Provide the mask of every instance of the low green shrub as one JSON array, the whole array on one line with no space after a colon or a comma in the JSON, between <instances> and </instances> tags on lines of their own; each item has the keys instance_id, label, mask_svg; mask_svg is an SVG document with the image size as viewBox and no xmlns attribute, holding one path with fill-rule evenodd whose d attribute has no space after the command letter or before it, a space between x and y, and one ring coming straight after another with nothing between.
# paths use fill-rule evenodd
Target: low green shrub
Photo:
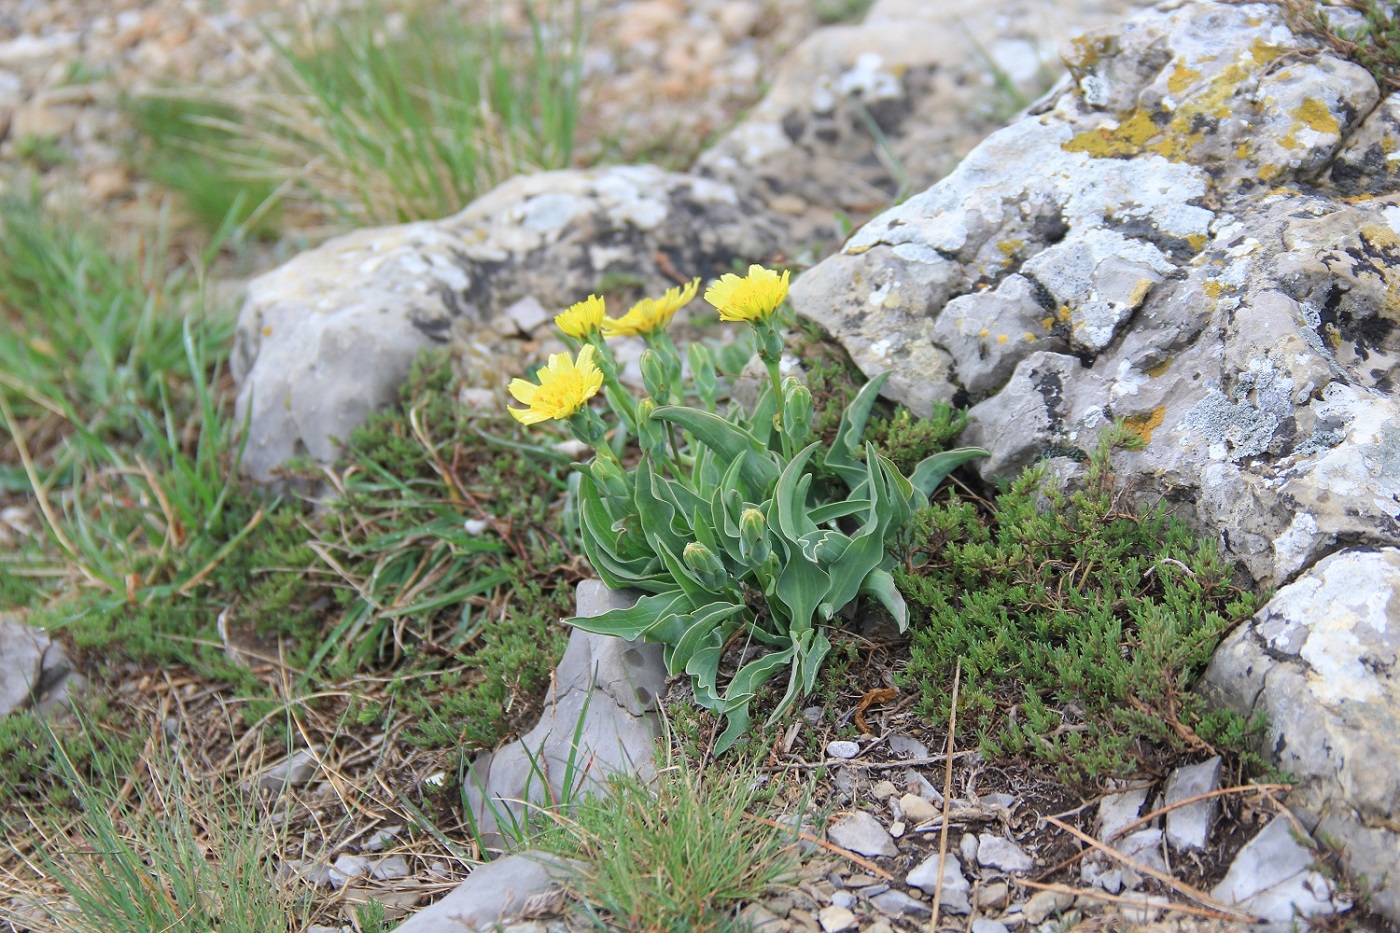
<instances>
[{"instance_id":1,"label":"low green shrub","mask_svg":"<svg viewBox=\"0 0 1400 933\"><path fill-rule=\"evenodd\" d=\"M958 723L974 725L985 755L1038 760L1067 780L1150 768L1156 756L1223 743L1241 751L1245 725L1231 714L1213 711L1189 689L1226 631L1255 612L1259 599L1232 583L1232 571L1214 548L1161 508L1130 512L1116 493L1109 455L1115 445L1133 445L1136 435L1121 427L1106 432L1090 458L1083 487L1067 493L1048 485L1043 469L1030 469L996 497L990 506L953 496L921 510L915 517L917 547L895 576L911 607L911 660L898 683L920 692L920 713L936 723L948 717L951 674L958 659L964 670Z\"/></svg>"}]
</instances>

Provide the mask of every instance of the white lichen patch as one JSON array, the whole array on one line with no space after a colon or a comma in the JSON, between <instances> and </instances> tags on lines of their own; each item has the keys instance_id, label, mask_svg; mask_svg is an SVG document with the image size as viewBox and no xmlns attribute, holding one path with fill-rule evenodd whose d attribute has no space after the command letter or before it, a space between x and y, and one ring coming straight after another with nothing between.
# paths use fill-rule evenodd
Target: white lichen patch
<instances>
[{"instance_id":1,"label":"white lichen patch","mask_svg":"<svg viewBox=\"0 0 1400 933\"><path fill-rule=\"evenodd\" d=\"M587 204L580 198L571 194L559 192L552 192L539 195L529 199L519 210L519 222L521 226L530 231L547 236L561 232L568 223L587 210Z\"/></svg>"},{"instance_id":2,"label":"white lichen patch","mask_svg":"<svg viewBox=\"0 0 1400 933\"><path fill-rule=\"evenodd\" d=\"M1181 421L1183 435L1179 441L1183 446L1204 441L1210 459L1236 461L1261 454L1266 450L1279 423L1277 416L1257 408L1246 401L1233 401L1217 388L1211 388L1203 399L1196 404Z\"/></svg>"},{"instance_id":3,"label":"white lichen patch","mask_svg":"<svg viewBox=\"0 0 1400 933\"><path fill-rule=\"evenodd\" d=\"M1319 529L1315 517L1308 513L1300 512L1294 518L1287 529L1273 541L1275 574L1278 579L1286 579L1296 572L1311 555L1317 541Z\"/></svg>"},{"instance_id":4,"label":"white lichen patch","mask_svg":"<svg viewBox=\"0 0 1400 933\"><path fill-rule=\"evenodd\" d=\"M1309 691L1324 704L1333 705L1345 700L1363 702L1379 699L1384 692L1374 671L1365 663L1366 643L1387 632L1394 593L1394 580L1377 577L1394 568L1364 559L1366 555L1346 555L1328 561L1312 573L1280 590L1265 611L1276 617L1310 620L1307 626L1287 625L1269 634L1270 648L1300 657L1308 665L1307 678Z\"/></svg>"}]
</instances>

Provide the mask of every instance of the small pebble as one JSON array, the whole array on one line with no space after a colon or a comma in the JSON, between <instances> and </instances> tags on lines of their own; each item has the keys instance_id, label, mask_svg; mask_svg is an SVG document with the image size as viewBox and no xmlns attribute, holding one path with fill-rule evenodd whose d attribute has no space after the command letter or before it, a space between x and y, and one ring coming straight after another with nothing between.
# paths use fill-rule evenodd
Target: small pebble
<instances>
[{"instance_id":1,"label":"small pebble","mask_svg":"<svg viewBox=\"0 0 1400 933\"><path fill-rule=\"evenodd\" d=\"M829 757L843 759L851 759L859 755L861 750L859 745L855 742L846 740L835 740L828 744L826 748L826 752Z\"/></svg>"},{"instance_id":2,"label":"small pebble","mask_svg":"<svg viewBox=\"0 0 1400 933\"><path fill-rule=\"evenodd\" d=\"M410 868L406 859L402 856L395 855L382 859L375 864L371 870L371 877L377 880L395 880L406 877L410 874Z\"/></svg>"},{"instance_id":3,"label":"small pebble","mask_svg":"<svg viewBox=\"0 0 1400 933\"><path fill-rule=\"evenodd\" d=\"M833 905L823 908L818 912L817 919L825 933L838 933L853 928L856 924L856 915L850 909Z\"/></svg>"},{"instance_id":4,"label":"small pebble","mask_svg":"<svg viewBox=\"0 0 1400 933\"><path fill-rule=\"evenodd\" d=\"M914 794L906 794L898 800L906 822L915 826L928 822L938 817L940 813L939 809L921 797Z\"/></svg>"}]
</instances>

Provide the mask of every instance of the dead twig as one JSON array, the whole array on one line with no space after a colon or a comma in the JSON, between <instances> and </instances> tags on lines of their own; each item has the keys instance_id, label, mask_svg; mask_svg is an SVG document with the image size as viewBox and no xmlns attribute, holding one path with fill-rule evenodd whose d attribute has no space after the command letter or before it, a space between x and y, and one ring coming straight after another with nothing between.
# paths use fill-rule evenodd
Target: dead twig
<instances>
[{"instance_id":1,"label":"dead twig","mask_svg":"<svg viewBox=\"0 0 1400 933\"><path fill-rule=\"evenodd\" d=\"M1237 920L1237 915L1207 908L1181 904L1166 904L1156 901L1111 894L1107 892L1090 888L1077 888L1067 885L1052 883L1042 883L1023 879L1018 883L1039 890L1046 890L1105 901L1128 907L1160 908L1206 918L1222 920Z\"/></svg>"},{"instance_id":2,"label":"dead twig","mask_svg":"<svg viewBox=\"0 0 1400 933\"><path fill-rule=\"evenodd\" d=\"M872 862L855 853L799 830L794 831L797 838L813 843L854 863L888 881L895 882L896 878ZM744 817L759 822L784 832L794 832L793 827L779 823L771 819L745 812Z\"/></svg>"},{"instance_id":3,"label":"dead twig","mask_svg":"<svg viewBox=\"0 0 1400 933\"><path fill-rule=\"evenodd\" d=\"M1150 822L1171 811L1201 801L1235 793L1250 792L1263 793L1267 795L1279 790L1292 790L1292 784L1253 784L1234 786L1192 796L1155 810L1115 830L1105 841L1110 844L1130 831Z\"/></svg>"},{"instance_id":4,"label":"dead twig","mask_svg":"<svg viewBox=\"0 0 1400 933\"><path fill-rule=\"evenodd\" d=\"M1067 832L1113 859L1141 874L1152 877L1205 907L1227 913L1231 919L1252 923L1259 922L1258 918L1242 911L1235 910L1217 901L1201 891L1165 873L1138 862L1097 840L1077 828L1054 818L1047 818L1047 822Z\"/></svg>"},{"instance_id":5,"label":"dead twig","mask_svg":"<svg viewBox=\"0 0 1400 933\"><path fill-rule=\"evenodd\" d=\"M961 665L959 657L955 665L955 673L950 702L949 725L945 758L945 785L943 791L943 817L940 830L938 872L929 927L930 933L936 931L944 884L944 870L946 862L950 805L953 792L953 762L956 728L957 704L959 694Z\"/></svg>"}]
</instances>

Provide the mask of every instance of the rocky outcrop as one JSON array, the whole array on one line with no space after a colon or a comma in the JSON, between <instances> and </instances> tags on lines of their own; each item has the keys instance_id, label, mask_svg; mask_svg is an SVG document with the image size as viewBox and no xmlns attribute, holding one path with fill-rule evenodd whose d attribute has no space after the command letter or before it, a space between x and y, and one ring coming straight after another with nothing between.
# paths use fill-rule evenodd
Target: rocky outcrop
<instances>
[{"instance_id":1,"label":"rocky outcrop","mask_svg":"<svg viewBox=\"0 0 1400 933\"><path fill-rule=\"evenodd\" d=\"M239 319L232 369L239 386L236 418L249 421L243 468L260 482L272 479L280 465L296 455L330 463L344 440L373 411L393 402L416 354L432 346L452 346L466 377L492 386L521 371L526 340L549 335L553 315L613 279L657 292L692 276L713 276L729 270L734 260L765 258L778 248L780 225L751 209L728 184L650 167L616 167L598 170L550 172L513 179L446 220L359 231L327 242L252 282Z\"/></svg>"},{"instance_id":2,"label":"rocky outcrop","mask_svg":"<svg viewBox=\"0 0 1400 933\"><path fill-rule=\"evenodd\" d=\"M1124 27L1076 42L1070 63L1077 83L1051 107L990 136L944 181L874 220L793 286L794 305L834 334L868 373L892 370L889 392L918 411L939 398L972 404L967 440L993 450L980 466L986 476L1007 477L1039 458L1082 453L1110 419L1125 418L1149 443L1119 464L1144 492L1184 502L1261 584L1282 582L1344 542L1400 543L1400 428L1392 392L1400 211L1389 197L1344 198L1328 180L1355 137L1392 139L1375 83L1364 69L1308 48L1284 26L1277 7L1200 3L1145 14Z\"/></svg>"},{"instance_id":3,"label":"rocky outcrop","mask_svg":"<svg viewBox=\"0 0 1400 933\"><path fill-rule=\"evenodd\" d=\"M1268 724L1267 750L1297 784L1288 801L1312 831L1343 842L1352 868L1377 886L1373 906L1392 917L1400 917L1400 763L1400 683L1395 673L1400 663L1400 549L1350 549L1330 556L1283 589L1246 625L1236 630L1218 649L1203 680L1211 695L1246 715L1265 714Z\"/></svg>"},{"instance_id":4,"label":"rocky outcrop","mask_svg":"<svg viewBox=\"0 0 1400 933\"><path fill-rule=\"evenodd\" d=\"M1400 192L1390 153L1400 149L1400 96L1383 100L1369 72L1315 48L1289 30L1278 6L1201 3L1168 4L1073 44L1068 59L1074 81L1060 98L986 139L943 181L873 220L793 285L792 303L843 343L866 374L890 371L887 392L919 411L942 399L972 406L965 440L993 451L977 465L988 479L1006 479L1041 459L1071 478L1106 424L1121 418L1146 444L1115 456L1119 479L1145 500L1168 499L1265 588L1294 582L1222 647L1210 671L1211 688L1241 710L1269 713L1276 761L1302 781L1289 802L1347 851L1354 869L1379 886L1374 903L1392 917L1400 916L1400 833L1392 772L1400 772L1400 699L1393 681L1400 610L1391 596L1400 574L1400 398L1395 393L1400 335Z\"/></svg>"}]
</instances>

